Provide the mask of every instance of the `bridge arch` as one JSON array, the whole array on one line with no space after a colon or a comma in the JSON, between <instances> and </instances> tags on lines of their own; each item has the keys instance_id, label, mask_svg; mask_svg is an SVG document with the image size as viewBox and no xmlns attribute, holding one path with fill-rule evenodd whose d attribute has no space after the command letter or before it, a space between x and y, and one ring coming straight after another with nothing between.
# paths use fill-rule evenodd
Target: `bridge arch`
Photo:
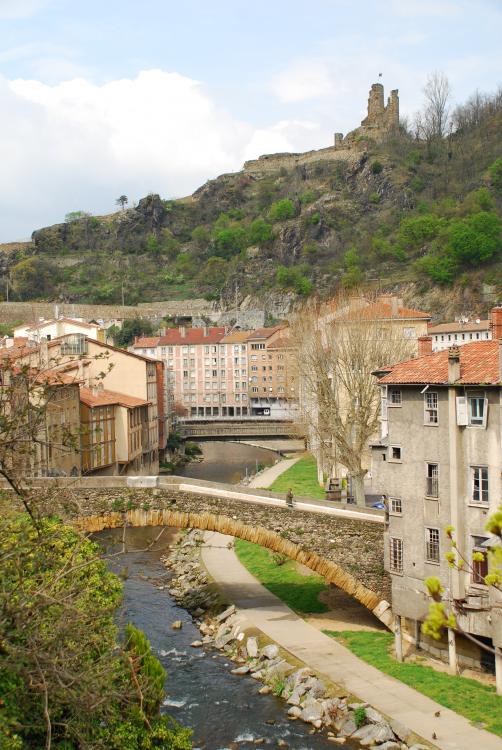
<instances>
[{"instance_id":1,"label":"bridge arch","mask_svg":"<svg viewBox=\"0 0 502 750\"><path fill-rule=\"evenodd\" d=\"M142 509L136 508L121 512L104 512L100 514L80 516L72 521L73 526L83 532L92 533L113 528L128 527L165 526L181 529L198 529L204 531L213 531L232 536L257 544L277 553L285 555L324 577L327 583L332 583L354 598L373 613L384 624L392 630L392 620L390 604L359 581L339 564L286 539L276 532L260 526L253 526L225 515L220 515L207 512L199 513L185 512L168 509Z\"/></svg>"}]
</instances>

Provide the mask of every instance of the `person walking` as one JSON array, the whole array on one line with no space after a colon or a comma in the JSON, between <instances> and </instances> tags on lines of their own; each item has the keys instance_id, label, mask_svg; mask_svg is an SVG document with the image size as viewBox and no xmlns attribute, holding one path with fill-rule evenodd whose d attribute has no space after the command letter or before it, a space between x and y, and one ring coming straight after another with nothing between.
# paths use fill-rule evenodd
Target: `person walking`
<instances>
[{"instance_id":1,"label":"person walking","mask_svg":"<svg viewBox=\"0 0 502 750\"><path fill-rule=\"evenodd\" d=\"M288 507L292 508L294 507L293 500L293 493L291 488L289 488L289 489L286 496L286 503Z\"/></svg>"}]
</instances>

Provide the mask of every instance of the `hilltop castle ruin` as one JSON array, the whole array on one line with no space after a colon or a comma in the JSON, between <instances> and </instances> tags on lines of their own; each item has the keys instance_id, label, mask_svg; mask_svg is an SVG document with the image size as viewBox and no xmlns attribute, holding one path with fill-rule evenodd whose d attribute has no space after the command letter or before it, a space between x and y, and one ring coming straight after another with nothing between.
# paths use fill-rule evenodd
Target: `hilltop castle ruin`
<instances>
[{"instance_id":1,"label":"hilltop castle ruin","mask_svg":"<svg viewBox=\"0 0 502 750\"><path fill-rule=\"evenodd\" d=\"M397 89L391 91L385 106L384 97L384 86L378 82L371 85L368 100L367 116L361 121L361 125L344 136L338 132L334 134L334 145L329 147L300 154L288 153L280 153L261 156L257 159L248 161L244 164L244 170L251 172L272 172L284 168L291 168L297 165L321 161L336 160L347 160L356 159L360 151L364 150L367 141L380 142L390 133L399 127L399 98Z\"/></svg>"},{"instance_id":2,"label":"hilltop castle ruin","mask_svg":"<svg viewBox=\"0 0 502 750\"><path fill-rule=\"evenodd\" d=\"M399 127L399 104L398 89L392 90L385 106L384 101L384 88L382 84L376 83L371 86L368 99L367 116L362 121L360 126L351 132L344 138L342 133L335 133L334 144L335 149L344 149L351 148L361 140L368 139L375 141L380 141L390 132Z\"/></svg>"}]
</instances>

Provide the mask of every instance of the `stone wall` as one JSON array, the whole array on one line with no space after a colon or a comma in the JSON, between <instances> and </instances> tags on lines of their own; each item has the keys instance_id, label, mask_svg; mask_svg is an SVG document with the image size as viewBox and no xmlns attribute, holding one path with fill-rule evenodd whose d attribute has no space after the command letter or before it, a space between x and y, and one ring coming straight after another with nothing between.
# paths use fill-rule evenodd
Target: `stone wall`
<instances>
[{"instance_id":1,"label":"stone wall","mask_svg":"<svg viewBox=\"0 0 502 750\"><path fill-rule=\"evenodd\" d=\"M244 166L244 170L248 172L264 174L278 172L282 169L291 170L299 166L321 162L338 161L356 161L361 156L357 151L353 152L343 150L337 151L334 146L299 154L293 153L281 153L261 156L258 159L245 162Z\"/></svg>"},{"instance_id":2,"label":"stone wall","mask_svg":"<svg viewBox=\"0 0 502 750\"><path fill-rule=\"evenodd\" d=\"M202 298L182 301L168 301L149 303L141 303L137 306L74 304L58 304L59 315L78 318L111 320L139 317L160 319L165 316L175 316L210 315L214 313L214 306ZM37 322L41 318L50 319L54 317L55 304L51 303L29 302L0 302L0 321L4 323L24 322L22 323Z\"/></svg>"}]
</instances>

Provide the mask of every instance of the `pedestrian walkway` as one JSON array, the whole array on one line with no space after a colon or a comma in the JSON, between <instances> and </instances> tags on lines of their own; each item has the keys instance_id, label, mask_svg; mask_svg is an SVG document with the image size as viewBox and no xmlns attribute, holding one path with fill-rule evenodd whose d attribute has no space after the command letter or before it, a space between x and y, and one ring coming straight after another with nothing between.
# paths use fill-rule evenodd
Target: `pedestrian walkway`
<instances>
[{"instance_id":1,"label":"pedestrian walkway","mask_svg":"<svg viewBox=\"0 0 502 750\"><path fill-rule=\"evenodd\" d=\"M502 750L502 739L488 732L473 727L468 720L400 682L386 675L359 659L346 648L307 623L257 581L239 561L233 549L228 547L233 537L206 532L206 543L202 550L202 559L210 575L219 584L230 601L234 602L252 624L283 648L315 670L388 716L398 720L414 732L442 750Z\"/></svg>"},{"instance_id":2,"label":"pedestrian walkway","mask_svg":"<svg viewBox=\"0 0 502 750\"><path fill-rule=\"evenodd\" d=\"M268 468L255 477L249 482L248 486L254 488L261 488L266 489L282 474L297 462L301 456L290 459L286 459L279 462Z\"/></svg>"}]
</instances>

